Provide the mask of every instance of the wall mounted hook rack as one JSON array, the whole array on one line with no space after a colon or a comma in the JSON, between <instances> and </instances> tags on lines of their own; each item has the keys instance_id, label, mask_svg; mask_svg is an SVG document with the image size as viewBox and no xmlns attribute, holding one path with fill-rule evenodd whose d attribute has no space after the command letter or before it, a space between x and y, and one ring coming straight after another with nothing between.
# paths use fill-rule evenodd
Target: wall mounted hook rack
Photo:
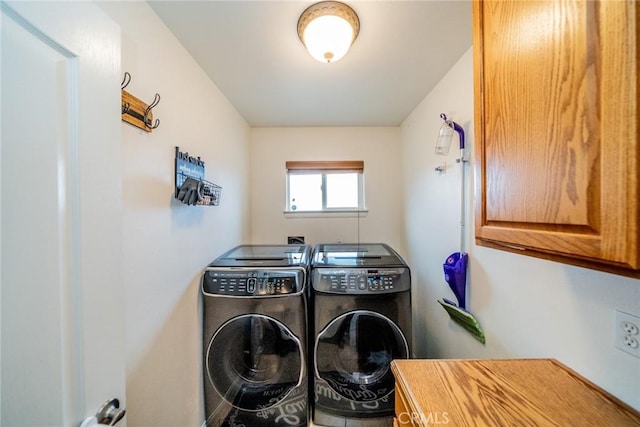
<instances>
[{"instance_id":1,"label":"wall mounted hook rack","mask_svg":"<svg viewBox=\"0 0 640 427\"><path fill-rule=\"evenodd\" d=\"M153 102L148 105L124 89L128 86L131 81L131 73L125 72L121 87L122 96L121 107L122 120L147 132L150 132L154 129L158 128L160 123L159 119L154 120L152 110L160 103L160 95L156 92Z\"/></svg>"}]
</instances>

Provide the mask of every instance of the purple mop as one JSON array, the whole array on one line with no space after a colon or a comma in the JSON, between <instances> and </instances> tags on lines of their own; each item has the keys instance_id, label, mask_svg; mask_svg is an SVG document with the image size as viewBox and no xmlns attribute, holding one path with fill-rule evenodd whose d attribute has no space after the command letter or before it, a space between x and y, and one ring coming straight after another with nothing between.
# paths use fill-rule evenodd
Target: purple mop
<instances>
[{"instance_id":1,"label":"purple mop","mask_svg":"<svg viewBox=\"0 0 640 427\"><path fill-rule=\"evenodd\" d=\"M451 119L450 121L444 113L439 116L444 120L439 133L435 150L437 154L447 155L449 150L452 137L454 133L458 132L460 143L460 158L456 161L461 164L461 186L460 251L450 254L443 265L445 279L457 299L458 305L445 298L438 301L447 312L452 320L461 326L482 343L485 344L485 336L483 331L476 319L466 308L466 276L468 260L468 254L463 251L464 245L465 196L464 192L465 178L465 162L469 162L464 156L465 145L463 128Z\"/></svg>"}]
</instances>

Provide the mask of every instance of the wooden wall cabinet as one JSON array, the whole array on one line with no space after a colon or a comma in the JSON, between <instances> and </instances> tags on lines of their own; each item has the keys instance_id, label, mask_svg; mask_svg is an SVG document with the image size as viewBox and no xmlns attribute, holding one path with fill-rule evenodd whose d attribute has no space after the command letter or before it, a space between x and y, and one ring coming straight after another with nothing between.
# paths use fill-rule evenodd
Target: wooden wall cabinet
<instances>
[{"instance_id":1,"label":"wooden wall cabinet","mask_svg":"<svg viewBox=\"0 0 640 427\"><path fill-rule=\"evenodd\" d=\"M475 184L476 240L479 244L632 276L640 278L640 196L638 126L638 5L631 1L492 1L473 1L476 168Z\"/></svg>"}]
</instances>

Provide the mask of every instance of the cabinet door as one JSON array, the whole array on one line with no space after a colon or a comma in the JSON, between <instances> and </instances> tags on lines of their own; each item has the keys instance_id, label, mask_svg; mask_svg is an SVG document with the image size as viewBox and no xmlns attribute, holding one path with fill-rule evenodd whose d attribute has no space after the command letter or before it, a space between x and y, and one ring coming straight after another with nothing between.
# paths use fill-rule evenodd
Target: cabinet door
<instances>
[{"instance_id":1,"label":"cabinet door","mask_svg":"<svg viewBox=\"0 0 640 427\"><path fill-rule=\"evenodd\" d=\"M602 263L624 270L640 269L638 241L640 236L638 201L640 152L638 147L637 6L635 2L611 1L554 1L474 1L474 59L476 158L476 239L479 244L522 250L547 257L599 268Z\"/></svg>"}]
</instances>

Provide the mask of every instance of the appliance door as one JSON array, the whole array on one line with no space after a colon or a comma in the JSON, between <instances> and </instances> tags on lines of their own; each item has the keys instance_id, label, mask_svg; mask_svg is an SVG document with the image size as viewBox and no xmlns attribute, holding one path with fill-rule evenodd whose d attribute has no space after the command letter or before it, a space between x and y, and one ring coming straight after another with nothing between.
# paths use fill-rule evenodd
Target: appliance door
<instances>
[{"instance_id":1,"label":"appliance door","mask_svg":"<svg viewBox=\"0 0 640 427\"><path fill-rule=\"evenodd\" d=\"M271 317L258 314L246 314L232 318L219 327L211 339L206 354L206 368L209 380L213 387L224 400L239 409L246 411L260 411L278 404L289 395L292 390L300 386L304 377L304 362L302 345L299 339L282 323Z\"/></svg>"},{"instance_id":2,"label":"appliance door","mask_svg":"<svg viewBox=\"0 0 640 427\"><path fill-rule=\"evenodd\" d=\"M326 382L340 396L350 401L360 403L373 402L387 397L394 392L394 377L390 369L390 362L394 359L406 359L409 355L408 343L400 328L391 320L382 314L367 310L354 310L343 314L333 319L322 331L317 334L315 350L315 375Z\"/></svg>"}]
</instances>

